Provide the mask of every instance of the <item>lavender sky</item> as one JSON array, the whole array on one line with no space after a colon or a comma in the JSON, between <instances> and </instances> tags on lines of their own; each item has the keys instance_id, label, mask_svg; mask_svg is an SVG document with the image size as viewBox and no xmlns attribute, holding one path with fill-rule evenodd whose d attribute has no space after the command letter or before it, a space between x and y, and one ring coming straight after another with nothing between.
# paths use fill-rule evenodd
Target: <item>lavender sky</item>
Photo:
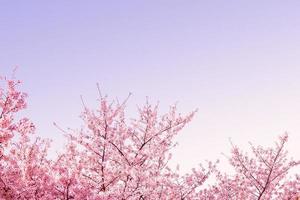
<instances>
[{"instance_id":1,"label":"lavender sky","mask_svg":"<svg viewBox=\"0 0 300 200\"><path fill-rule=\"evenodd\" d=\"M98 98L96 83L100 83L102 92L107 94L112 98L124 99L130 91L134 95L129 99L128 114L133 117L137 103L140 106L148 95L153 103L159 101L163 112L172 104L178 101L179 109L182 113L198 108L199 110L195 118L177 139L180 145L174 151L173 163L181 163L182 169L186 170L207 159L212 160L222 157L221 152L229 153L230 147L228 139L230 136L235 144L245 146L249 140L264 145L272 144L278 135L287 130L290 134L289 150L293 156L300 158L299 148L300 132L300 1L185 1L160 1L0 1L0 74L10 76L14 68L18 66L16 77L24 82L22 88L29 93L29 108L26 112L38 127L38 134L54 139L54 149L62 148L63 141L61 132L52 125L54 121L64 128L68 127L79 128L82 123L78 117L83 107L79 96L83 94L86 104L93 106Z\"/></svg>"}]
</instances>

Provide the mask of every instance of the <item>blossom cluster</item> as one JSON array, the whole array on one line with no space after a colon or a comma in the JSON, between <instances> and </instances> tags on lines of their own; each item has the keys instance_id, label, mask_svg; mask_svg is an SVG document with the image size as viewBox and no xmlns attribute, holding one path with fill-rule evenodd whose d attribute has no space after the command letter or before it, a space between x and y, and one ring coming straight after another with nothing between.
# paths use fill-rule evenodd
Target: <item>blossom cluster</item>
<instances>
[{"instance_id":1,"label":"blossom cluster","mask_svg":"<svg viewBox=\"0 0 300 200\"><path fill-rule=\"evenodd\" d=\"M18 90L19 81L2 78L0 88L0 199L7 200L12 199L28 200L35 199L46 200L50 199L63 200L101 200L105 199L118 200L154 200L159 199L166 200L170 199L189 200L241 200L269 200L273 199L296 200L300 197L300 174L291 174L291 169L297 167L300 162L289 158L285 148L288 138L287 134L281 135L273 147L266 148L250 144L250 153L244 152L233 144L231 154L228 159L235 172L230 174L220 170L218 161L211 162L192 169L191 173L182 175L177 167L176 171L171 169L168 163L172 156L170 150L175 146L174 138L192 119L196 111L183 115L177 112L176 106L171 106L168 112L159 116L158 105L152 105L147 101L143 106L138 108L138 118L128 120L125 110L127 103L127 99L123 102L110 102L107 97L100 96L98 109L91 109L85 106L81 116L84 126L78 130L69 129L64 132L68 141L65 150L58 155L56 159L48 159L50 141L35 136L35 125L27 118L17 116L21 110L26 108L26 94Z\"/></svg>"}]
</instances>

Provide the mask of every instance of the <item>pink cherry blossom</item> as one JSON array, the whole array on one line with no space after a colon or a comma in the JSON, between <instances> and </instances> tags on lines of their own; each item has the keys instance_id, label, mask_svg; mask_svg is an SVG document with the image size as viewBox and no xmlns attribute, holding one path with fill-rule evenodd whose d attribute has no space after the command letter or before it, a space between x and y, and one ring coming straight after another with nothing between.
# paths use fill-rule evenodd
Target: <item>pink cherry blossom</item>
<instances>
[{"instance_id":1,"label":"pink cherry blossom","mask_svg":"<svg viewBox=\"0 0 300 200\"><path fill-rule=\"evenodd\" d=\"M64 130L55 125L66 134L67 144L64 151L59 153L56 159L48 159L50 141L34 135L36 126L27 118L19 115L19 111L26 108L26 94L18 90L19 81L2 78L0 88L0 199L7 200L46 200L50 199L61 200L108 200L167 200L171 199L188 200L271 200L275 199L296 200L300 198L300 176L298 167L300 162L289 158L286 146L288 139L288 134L281 135L274 146L267 148L250 144L250 154L244 151L232 143L231 155L227 157L235 173L222 172L222 163L207 161L206 165L200 165L192 169L190 173L182 175L179 170L179 166L174 170L170 168L169 162L172 157L171 150L175 145L174 138L192 119L196 111L183 115L177 112L176 106L171 106L168 112L160 114L158 105L151 105L148 101L142 106L138 108L138 117L134 119L130 118L126 115L126 107L128 99L122 102L110 102L107 97L100 97L98 109L91 109L85 106L81 116L84 125L79 129L70 129ZM297 169L293 174L291 169Z\"/></svg>"}]
</instances>

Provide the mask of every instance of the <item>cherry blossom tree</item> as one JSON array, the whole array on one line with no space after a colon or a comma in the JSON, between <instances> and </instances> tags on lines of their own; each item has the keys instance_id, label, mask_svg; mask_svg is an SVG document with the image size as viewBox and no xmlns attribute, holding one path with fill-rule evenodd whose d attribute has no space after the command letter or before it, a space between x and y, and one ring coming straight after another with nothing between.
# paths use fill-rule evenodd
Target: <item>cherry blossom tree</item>
<instances>
[{"instance_id":1,"label":"cherry blossom tree","mask_svg":"<svg viewBox=\"0 0 300 200\"><path fill-rule=\"evenodd\" d=\"M289 136L285 134L280 136L278 142L275 143L275 147L271 148L264 148L260 146L255 146L250 143L252 156L244 152L236 146L232 144L232 151L229 160L231 166L235 169L235 173L232 175L228 175L225 173L217 172L217 177L219 182L217 186L214 186L211 193L214 197L214 199L241 199L258 200L262 199L266 200L275 199L296 199L300 196L299 183L299 175L293 180L288 176L291 169L299 165L300 161L294 161L293 159L289 159L287 150L284 149Z\"/></svg>"},{"instance_id":2,"label":"cherry blossom tree","mask_svg":"<svg viewBox=\"0 0 300 200\"><path fill-rule=\"evenodd\" d=\"M27 118L23 118L19 120L15 120L15 114L22 110L26 108L26 104L25 99L28 95L26 93L20 92L16 89L17 85L20 84L20 81L10 80L4 77L0 77L0 110L0 149L0 156L3 157L4 149L8 144L10 140L14 135L15 133L19 133L22 135L29 133L31 133L34 128L34 126Z\"/></svg>"},{"instance_id":3,"label":"cherry blossom tree","mask_svg":"<svg viewBox=\"0 0 300 200\"><path fill-rule=\"evenodd\" d=\"M184 117L176 112L176 106L172 106L168 112L160 117L158 115L158 105L153 106L147 101L143 107L138 108L139 114L139 118L127 121L125 115L125 108L127 100L121 103L110 103L106 97L100 99L98 111L89 109L85 106L82 116L86 126L79 131L68 135L70 139L69 152L74 152L68 155L69 159L65 159L66 153L60 157L65 161L58 166L71 166L75 169L64 173L65 187L80 184L80 190L84 192L93 199L191 199L195 189L203 184L213 169L212 163L206 170L202 167L198 169L194 169L192 174L182 177L168 167L168 162L171 158L170 149L174 146L173 139L177 134L191 119L196 112L192 112ZM76 199L74 190L72 196Z\"/></svg>"},{"instance_id":4,"label":"cherry blossom tree","mask_svg":"<svg viewBox=\"0 0 300 200\"><path fill-rule=\"evenodd\" d=\"M20 83L20 81L10 80L2 77L3 84L7 86L5 91L4 87L0 87L0 105L1 109L0 122L0 145L1 149L0 170L0 195L1 199L49 199L46 194L50 189L46 190L46 185L51 182L47 180L51 179L49 172L49 162L46 158L49 145L49 141L29 137L35 132L35 127L28 118L22 118L16 116L18 112L26 108L26 103L25 99L27 95L17 90L17 87Z\"/></svg>"},{"instance_id":5,"label":"cherry blossom tree","mask_svg":"<svg viewBox=\"0 0 300 200\"><path fill-rule=\"evenodd\" d=\"M36 126L27 118L22 118L19 112L26 108L26 94L17 89L19 81L2 78L0 88L0 199L7 200L11 199L30 200L36 199L43 200L53 199L60 200L101 200L105 199L118 200L136 200L169 199L192 200L196 199L205 200L238 200L242 199L251 200L271 200L275 199L292 200L300 199L300 173L291 173L300 163L289 158L286 146L288 138L286 134L280 137L273 148L266 148L250 144L251 153L244 152L233 143L231 154L228 159L235 172L231 174L221 171L217 162L207 162L207 166L200 165L187 174L182 175L178 169L171 169L168 163L173 155L169 152L175 145L174 138L192 119L196 111L183 115L177 112L176 106L171 106L167 113L160 115L158 105L151 105L147 100L145 104L138 108L138 117L132 120L126 116L126 107L128 98L122 102L109 101L107 97L100 96L98 109L91 109L84 105L84 109L81 116L84 125L79 129L72 129L64 130L55 125L63 131L68 140L65 150L58 155L56 159L48 159L48 151L51 141L34 136ZM212 177L208 185L207 180Z\"/></svg>"}]
</instances>

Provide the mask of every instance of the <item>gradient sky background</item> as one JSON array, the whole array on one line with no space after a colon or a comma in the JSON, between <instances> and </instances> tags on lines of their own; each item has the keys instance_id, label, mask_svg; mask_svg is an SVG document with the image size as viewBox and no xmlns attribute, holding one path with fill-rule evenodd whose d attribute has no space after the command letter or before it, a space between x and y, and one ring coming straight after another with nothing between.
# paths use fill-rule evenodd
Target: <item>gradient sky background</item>
<instances>
[{"instance_id":1,"label":"gradient sky background","mask_svg":"<svg viewBox=\"0 0 300 200\"><path fill-rule=\"evenodd\" d=\"M175 149L172 164L180 163L184 171L207 159L212 160L222 157L221 152L229 153L230 147L228 139L230 136L235 144L246 146L248 141L264 145L271 145L278 135L287 130L290 134L289 150L293 156L300 158L299 144L300 138L300 1L180 1L171 0L163 1L1 1L0 10L0 74L10 76L15 66L19 66L16 76L24 82L22 88L29 93L29 109L25 112L36 124L40 135L54 139L54 149L61 149L63 142L61 132L51 125L54 120L62 127L79 128L82 123L78 117L82 109L80 95L83 95L87 104L93 106L98 98L96 84L100 83L103 92L114 98L125 98L129 92L134 93L129 102L128 111L130 116L135 115L135 106L144 102L147 95L153 103L160 101L161 110L165 111L171 103L179 102L179 110L184 113L198 107L199 111L194 119L177 138L180 145Z\"/></svg>"}]
</instances>

